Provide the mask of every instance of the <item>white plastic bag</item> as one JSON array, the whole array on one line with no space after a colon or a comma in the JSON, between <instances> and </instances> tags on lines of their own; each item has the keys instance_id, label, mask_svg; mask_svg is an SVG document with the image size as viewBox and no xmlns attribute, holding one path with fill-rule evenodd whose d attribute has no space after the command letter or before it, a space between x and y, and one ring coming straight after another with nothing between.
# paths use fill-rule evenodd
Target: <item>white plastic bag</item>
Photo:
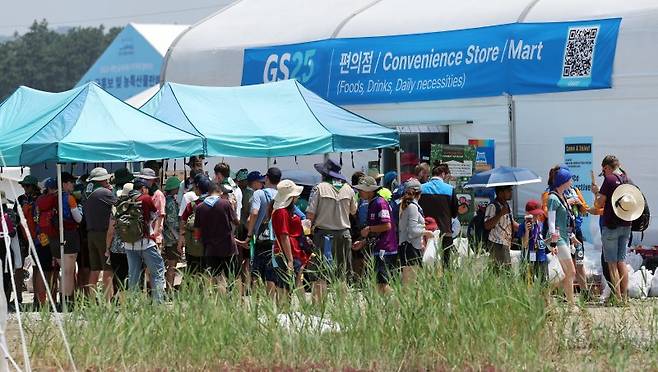
<instances>
[{"instance_id":1,"label":"white plastic bag","mask_svg":"<svg viewBox=\"0 0 658 372\"><path fill-rule=\"evenodd\" d=\"M650 284L650 288L648 296L651 297L658 297L658 275L654 275Z\"/></svg>"},{"instance_id":2,"label":"white plastic bag","mask_svg":"<svg viewBox=\"0 0 658 372\"><path fill-rule=\"evenodd\" d=\"M548 272L549 282L553 283L561 281L565 276L565 275L558 258L550 253L548 256Z\"/></svg>"},{"instance_id":3,"label":"white plastic bag","mask_svg":"<svg viewBox=\"0 0 658 372\"><path fill-rule=\"evenodd\" d=\"M424 265L429 265L434 264L437 260L436 239L432 238L434 239L429 239L426 245L426 248L423 255L423 261L422 261Z\"/></svg>"},{"instance_id":4,"label":"white plastic bag","mask_svg":"<svg viewBox=\"0 0 658 372\"><path fill-rule=\"evenodd\" d=\"M642 266L640 270L636 271L629 276L629 283L627 292L629 297L634 298L646 298L648 295L650 290L653 277L652 273Z\"/></svg>"},{"instance_id":5,"label":"white plastic bag","mask_svg":"<svg viewBox=\"0 0 658 372\"><path fill-rule=\"evenodd\" d=\"M626 258L625 262L631 266L633 270L633 272L637 271L641 268L643 263L643 259L641 255L637 253L633 252L629 252L626 257Z\"/></svg>"}]
</instances>

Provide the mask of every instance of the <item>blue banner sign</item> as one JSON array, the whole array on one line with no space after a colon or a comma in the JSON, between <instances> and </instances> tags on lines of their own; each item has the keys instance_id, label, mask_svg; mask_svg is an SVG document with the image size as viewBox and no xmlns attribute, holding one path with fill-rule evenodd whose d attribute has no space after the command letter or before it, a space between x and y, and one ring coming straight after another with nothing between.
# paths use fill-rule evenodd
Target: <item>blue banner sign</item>
<instances>
[{"instance_id":1,"label":"blue banner sign","mask_svg":"<svg viewBox=\"0 0 658 372\"><path fill-rule=\"evenodd\" d=\"M532 94L576 90L610 88L619 25L621 18L596 20L552 23L517 23L462 30L408 35L323 40L297 44L246 49L244 53L242 85L256 84L294 78L319 95L337 104L363 104L495 96L503 94Z\"/></svg>"},{"instance_id":2,"label":"blue banner sign","mask_svg":"<svg viewBox=\"0 0 658 372\"><path fill-rule=\"evenodd\" d=\"M586 203L591 207L594 202L594 196L591 191L591 184L594 183L593 174L593 162L592 147L593 139L590 135L586 137L564 137L564 162L569 168L572 174L573 187L580 190ZM591 243L593 241L590 226L590 217L587 216L583 218L581 227L585 240Z\"/></svg>"}]
</instances>

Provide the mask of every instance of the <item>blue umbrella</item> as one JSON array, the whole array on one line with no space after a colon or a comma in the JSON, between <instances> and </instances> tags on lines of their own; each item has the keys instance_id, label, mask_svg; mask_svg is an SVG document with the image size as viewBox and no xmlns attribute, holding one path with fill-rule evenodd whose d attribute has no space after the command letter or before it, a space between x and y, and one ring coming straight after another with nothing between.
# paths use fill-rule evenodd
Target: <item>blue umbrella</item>
<instances>
[{"instance_id":1,"label":"blue umbrella","mask_svg":"<svg viewBox=\"0 0 658 372\"><path fill-rule=\"evenodd\" d=\"M310 171L290 169L291 170L282 170L282 179L288 179L294 181L297 185L308 186L314 186L322 181L321 175L319 173Z\"/></svg>"},{"instance_id":2,"label":"blue umbrella","mask_svg":"<svg viewBox=\"0 0 658 372\"><path fill-rule=\"evenodd\" d=\"M541 178L531 170L523 168L502 167L498 167L491 170L474 175L464 186L464 188L488 188L502 186L514 186L541 182Z\"/></svg>"}]
</instances>

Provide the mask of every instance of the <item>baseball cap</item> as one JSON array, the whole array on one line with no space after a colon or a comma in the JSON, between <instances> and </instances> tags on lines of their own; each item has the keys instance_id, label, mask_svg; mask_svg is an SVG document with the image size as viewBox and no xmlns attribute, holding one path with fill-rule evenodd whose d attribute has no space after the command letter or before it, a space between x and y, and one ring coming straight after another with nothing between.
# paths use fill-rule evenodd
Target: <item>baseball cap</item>
<instances>
[{"instance_id":1,"label":"baseball cap","mask_svg":"<svg viewBox=\"0 0 658 372\"><path fill-rule=\"evenodd\" d=\"M38 185L38 180L35 176L31 175L27 175L23 180L18 182L19 184L24 186L27 185Z\"/></svg>"},{"instance_id":2,"label":"baseball cap","mask_svg":"<svg viewBox=\"0 0 658 372\"><path fill-rule=\"evenodd\" d=\"M543 216L546 214L545 213L542 208L540 202L536 200L530 200L526 203L525 210L526 212L533 215L538 216Z\"/></svg>"},{"instance_id":3,"label":"baseball cap","mask_svg":"<svg viewBox=\"0 0 658 372\"><path fill-rule=\"evenodd\" d=\"M44 180L44 187L47 189L58 189L58 187L56 179L50 177Z\"/></svg>"},{"instance_id":4,"label":"baseball cap","mask_svg":"<svg viewBox=\"0 0 658 372\"><path fill-rule=\"evenodd\" d=\"M265 180L265 176L261 175L262 174L258 171L251 171L247 176L247 181L250 183L255 181L264 182Z\"/></svg>"}]
</instances>

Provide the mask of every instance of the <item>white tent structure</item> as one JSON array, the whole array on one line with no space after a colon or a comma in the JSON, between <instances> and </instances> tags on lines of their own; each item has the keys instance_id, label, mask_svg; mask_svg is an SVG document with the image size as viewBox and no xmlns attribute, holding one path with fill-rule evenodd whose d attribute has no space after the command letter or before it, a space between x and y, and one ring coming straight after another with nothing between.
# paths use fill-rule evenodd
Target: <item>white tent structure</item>
<instances>
[{"instance_id":1,"label":"white tent structure","mask_svg":"<svg viewBox=\"0 0 658 372\"><path fill-rule=\"evenodd\" d=\"M658 3L652 0L625 2L614 0L505 0L490 2L475 0L410 0L403 3L393 0L335 0L317 1L291 0L282 8L279 3L260 0L242 0L234 3L190 28L175 41L166 56L161 79L173 82L202 85L233 86L242 84L245 48L282 45L326 39L411 34L464 29L512 23L570 21L622 17L614 60L611 89L528 95L504 95L481 98L351 105L346 108L377 122L393 127L423 124L448 133L449 143L465 145L470 138L495 138L497 165L510 165L530 168L544 175L552 165L563 162L565 136L593 136L594 171L604 156L609 153L617 155L632 178L645 192L650 205L658 205L658 175L652 161L655 146L658 142L658 131L652 127L658 112L658 49L654 46L658 35ZM517 208L529 198L537 198L544 185L520 187ZM658 244L658 222L655 218L645 237L645 244ZM592 231L598 230L592 222Z\"/></svg>"}]
</instances>

